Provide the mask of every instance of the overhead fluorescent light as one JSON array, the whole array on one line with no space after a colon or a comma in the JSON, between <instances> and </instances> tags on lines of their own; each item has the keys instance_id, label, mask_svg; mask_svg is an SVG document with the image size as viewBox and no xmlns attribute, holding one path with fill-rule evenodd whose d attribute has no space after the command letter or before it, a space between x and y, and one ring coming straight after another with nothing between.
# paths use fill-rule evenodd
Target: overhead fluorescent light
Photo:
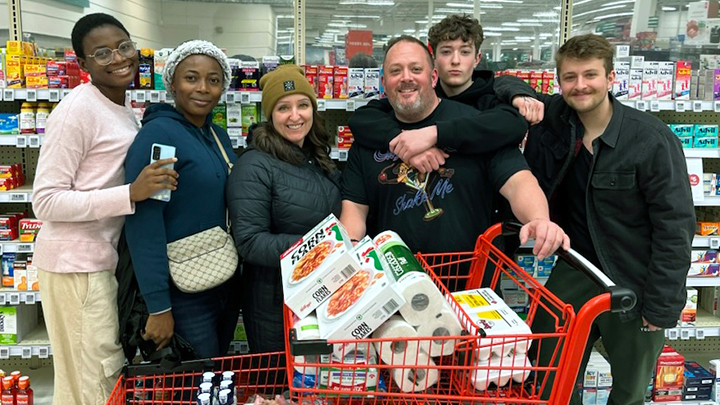
<instances>
[{"instance_id":1,"label":"overhead fluorescent light","mask_svg":"<svg viewBox=\"0 0 720 405\"><path fill-rule=\"evenodd\" d=\"M446 4L447 7L454 7L461 8L472 9L474 8L474 4L470 3L459 3L451 2ZM482 9L502 9L503 7L502 5L498 4L484 4L480 5L481 10Z\"/></svg>"},{"instance_id":2,"label":"overhead fluorescent light","mask_svg":"<svg viewBox=\"0 0 720 405\"><path fill-rule=\"evenodd\" d=\"M294 15L277 15L276 18L279 19L294 19Z\"/></svg>"},{"instance_id":3,"label":"overhead fluorescent light","mask_svg":"<svg viewBox=\"0 0 720 405\"><path fill-rule=\"evenodd\" d=\"M415 33L415 30L414 29L406 29L402 31L405 33L411 34Z\"/></svg>"},{"instance_id":4,"label":"overhead fluorescent light","mask_svg":"<svg viewBox=\"0 0 720 405\"><path fill-rule=\"evenodd\" d=\"M366 15L359 14L355 15L333 15L333 18L352 19L364 18L367 19L378 19L381 17L378 15Z\"/></svg>"},{"instance_id":5,"label":"overhead fluorescent light","mask_svg":"<svg viewBox=\"0 0 720 405\"><path fill-rule=\"evenodd\" d=\"M635 0L620 0L622 1L617 1L601 5L601 7L605 7L610 6L622 4L635 3Z\"/></svg>"},{"instance_id":6,"label":"overhead fluorescent light","mask_svg":"<svg viewBox=\"0 0 720 405\"><path fill-rule=\"evenodd\" d=\"M518 26L518 27L522 25L521 23L515 22L505 22L500 25L505 26Z\"/></svg>"},{"instance_id":7,"label":"overhead fluorescent light","mask_svg":"<svg viewBox=\"0 0 720 405\"><path fill-rule=\"evenodd\" d=\"M502 36L502 33L500 32L483 32L483 36L486 37L498 37Z\"/></svg>"},{"instance_id":8,"label":"overhead fluorescent light","mask_svg":"<svg viewBox=\"0 0 720 405\"><path fill-rule=\"evenodd\" d=\"M516 51L520 48L514 47L516 48L512 48L513 51Z\"/></svg>"},{"instance_id":9,"label":"overhead fluorescent light","mask_svg":"<svg viewBox=\"0 0 720 405\"><path fill-rule=\"evenodd\" d=\"M329 33L341 33L341 30L333 29L325 29L324 32Z\"/></svg>"},{"instance_id":10,"label":"overhead fluorescent light","mask_svg":"<svg viewBox=\"0 0 720 405\"><path fill-rule=\"evenodd\" d=\"M618 13L595 17L592 21L599 21L605 19L619 17L627 16L631 16L635 13L631 12L627 12L625 13Z\"/></svg>"},{"instance_id":11,"label":"overhead fluorescent light","mask_svg":"<svg viewBox=\"0 0 720 405\"><path fill-rule=\"evenodd\" d=\"M515 36L514 39L518 41L523 40L534 40L535 38L536 37L526 36Z\"/></svg>"},{"instance_id":12,"label":"overhead fluorescent light","mask_svg":"<svg viewBox=\"0 0 720 405\"><path fill-rule=\"evenodd\" d=\"M487 27L483 28L483 31L510 31L515 32L520 31L520 28L512 27Z\"/></svg>"},{"instance_id":13,"label":"overhead fluorescent light","mask_svg":"<svg viewBox=\"0 0 720 405\"><path fill-rule=\"evenodd\" d=\"M604 7L599 9L589 11L573 15L573 18L584 16L590 14L606 11L608 10L626 7L628 6L624 4L622 5L617 5L608 7Z\"/></svg>"},{"instance_id":14,"label":"overhead fluorescent light","mask_svg":"<svg viewBox=\"0 0 720 405\"><path fill-rule=\"evenodd\" d=\"M337 4L344 5L358 5L379 6L392 6L395 4L394 1L386 0L342 0Z\"/></svg>"},{"instance_id":15,"label":"overhead fluorescent light","mask_svg":"<svg viewBox=\"0 0 720 405\"><path fill-rule=\"evenodd\" d=\"M677 11L677 8L675 7L671 7L663 6L662 9L662 11Z\"/></svg>"},{"instance_id":16,"label":"overhead fluorescent light","mask_svg":"<svg viewBox=\"0 0 720 405\"><path fill-rule=\"evenodd\" d=\"M590 2L592 0L579 0L581 1L573 2L573 5L574 7L580 5Z\"/></svg>"},{"instance_id":17,"label":"overhead fluorescent light","mask_svg":"<svg viewBox=\"0 0 720 405\"><path fill-rule=\"evenodd\" d=\"M558 17L558 13L557 13L554 11L551 11L547 12L539 12L533 13L533 17L537 17L554 18Z\"/></svg>"},{"instance_id":18,"label":"overhead fluorescent light","mask_svg":"<svg viewBox=\"0 0 720 405\"><path fill-rule=\"evenodd\" d=\"M517 4L521 4L524 2L521 0L480 0L481 3L508 3Z\"/></svg>"},{"instance_id":19,"label":"overhead fluorescent light","mask_svg":"<svg viewBox=\"0 0 720 405\"><path fill-rule=\"evenodd\" d=\"M336 23L333 22L326 24L330 27L349 28L367 28L367 25L363 24L352 24Z\"/></svg>"},{"instance_id":20,"label":"overhead fluorescent light","mask_svg":"<svg viewBox=\"0 0 720 405\"><path fill-rule=\"evenodd\" d=\"M541 21L538 19L517 19L517 22L522 23L538 23Z\"/></svg>"}]
</instances>

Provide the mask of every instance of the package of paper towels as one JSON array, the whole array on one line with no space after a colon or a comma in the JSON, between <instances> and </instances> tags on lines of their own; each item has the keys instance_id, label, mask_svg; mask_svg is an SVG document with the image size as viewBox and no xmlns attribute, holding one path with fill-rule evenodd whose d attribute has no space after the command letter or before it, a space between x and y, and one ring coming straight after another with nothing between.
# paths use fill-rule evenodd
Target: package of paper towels
<instances>
[{"instance_id":1,"label":"package of paper towels","mask_svg":"<svg viewBox=\"0 0 720 405\"><path fill-rule=\"evenodd\" d=\"M419 353L417 361L417 365L409 368L397 368L392 370L392 378L395 384L399 387L402 392L414 392L426 390L438 382L438 368L431 368L437 365L427 354Z\"/></svg>"},{"instance_id":2,"label":"package of paper towels","mask_svg":"<svg viewBox=\"0 0 720 405\"><path fill-rule=\"evenodd\" d=\"M398 315L394 315L374 332L372 336L375 339L385 339L380 342L375 342L375 347L381 360L386 364L407 365L416 365L418 362L418 357L420 353L426 354L429 347L429 341L419 341L412 338L417 338L418 334L415 328Z\"/></svg>"},{"instance_id":3,"label":"package of paper towels","mask_svg":"<svg viewBox=\"0 0 720 405\"><path fill-rule=\"evenodd\" d=\"M448 307L442 294L432 280L427 274L399 235L391 231L386 231L377 235L373 240L385 258L390 268L389 275L396 284L396 290L400 291L407 302L398 310L404 319L413 326L418 326L424 323L429 317L434 316Z\"/></svg>"},{"instance_id":4,"label":"package of paper towels","mask_svg":"<svg viewBox=\"0 0 720 405\"><path fill-rule=\"evenodd\" d=\"M470 373L471 384L479 391L485 391L491 383L503 388L509 382L511 378L518 383L524 382L529 376L531 363L528 359L525 354L515 353L511 352L508 356L500 356L494 355L490 358L485 360L480 360L475 363L476 369Z\"/></svg>"},{"instance_id":5,"label":"package of paper towels","mask_svg":"<svg viewBox=\"0 0 720 405\"><path fill-rule=\"evenodd\" d=\"M296 331L297 340L307 340L320 339L319 328L317 318L314 313L313 313L300 320L296 315L293 315L294 322L293 327ZM328 362L328 356L312 355L305 356L294 356L295 365L294 366L295 370L302 374L317 375L317 367L305 366L304 363L315 363Z\"/></svg>"}]
</instances>

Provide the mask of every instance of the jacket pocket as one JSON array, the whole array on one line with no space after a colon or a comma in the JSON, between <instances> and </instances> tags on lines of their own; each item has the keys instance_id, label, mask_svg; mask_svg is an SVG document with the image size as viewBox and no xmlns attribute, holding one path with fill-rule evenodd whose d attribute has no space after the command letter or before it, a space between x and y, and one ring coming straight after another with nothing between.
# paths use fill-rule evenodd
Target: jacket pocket
<instances>
[{"instance_id":1,"label":"jacket pocket","mask_svg":"<svg viewBox=\"0 0 720 405\"><path fill-rule=\"evenodd\" d=\"M635 171L615 171L613 172L598 172L594 173L591 180L592 192L592 199L598 214L606 216L611 216L617 220L638 214L642 209L642 204L639 192L636 186Z\"/></svg>"},{"instance_id":2,"label":"jacket pocket","mask_svg":"<svg viewBox=\"0 0 720 405\"><path fill-rule=\"evenodd\" d=\"M605 190L628 190L634 188L635 184L635 171L619 171L617 172L596 172L592 177L592 186L594 189Z\"/></svg>"}]
</instances>

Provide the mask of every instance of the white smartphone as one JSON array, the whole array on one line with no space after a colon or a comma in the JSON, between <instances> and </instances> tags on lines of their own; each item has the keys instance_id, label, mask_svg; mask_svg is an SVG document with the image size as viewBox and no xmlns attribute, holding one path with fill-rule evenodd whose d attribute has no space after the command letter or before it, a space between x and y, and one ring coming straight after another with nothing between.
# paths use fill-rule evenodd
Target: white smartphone
<instances>
[{"instance_id":1,"label":"white smartphone","mask_svg":"<svg viewBox=\"0 0 720 405\"><path fill-rule=\"evenodd\" d=\"M172 146L154 143L151 148L151 152L150 163L153 163L159 160L171 158L175 157L176 148ZM168 202L171 198L171 190L165 189L159 191L149 197L158 200ZM174 163L171 163L163 166L161 166L167 168L174 169Z\"/></svg>"}]
</instances>

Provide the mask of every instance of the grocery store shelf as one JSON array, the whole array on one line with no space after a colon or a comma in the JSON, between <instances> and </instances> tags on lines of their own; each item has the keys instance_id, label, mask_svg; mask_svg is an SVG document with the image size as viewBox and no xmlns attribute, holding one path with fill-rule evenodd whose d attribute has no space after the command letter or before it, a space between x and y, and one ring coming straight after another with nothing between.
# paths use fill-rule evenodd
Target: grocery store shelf
<instances>
[{"instance_id":1,"label":"grocery store shelf","mask_svg":"<svg viewBox=\"0 0 720 405\"><path fill-rule=\"evenodd\" d=\"M330 155L331 159L342 161L347 161L348 153L349 149L345 149L333 148L332 147Z\"/></svg>"},{"instance_id":2,"label":"grocery store shelf","mask_svg":"<svg viewBox=\"0 0 720 405\"><path fill-rule=\"evenodd\" d=\"M355 111L355 109L363 106L367 104L372 99L318 99L318 111L331 110L336 110Z\"/></svg>"},{"instance_id":3,"label":"grocery store shelf","mask_svg":"<svg viewBox=\"0 0 720 405\"><path fill-rule=\"evenodd\" d=\"M694 248L707 248L711 247L711 240L712 238L714 244L716 239L720 244L720 236L701 236L695 235L693 239L692 246Z\"/></svg>"},{"instance_id":4,"label":"grocery store shelf","mask_svg":"<svg viewBox=\"0 0 720 405\"><path fill-rule=\"evenodd\" d=\"M27 184L12 190L4 191L0 191L0 203L30 203L32 199L32 186Z\"/></svg>"},{"instance_id":5,"label":"grocery store shelf","mask_svg":"<svg viewBox=\"0 0 720 405\"><path fill-rule=\"evenodd\" d=\"M704 196L703 200L698 201L694 201L694 205L697 206L720 206L720 196Z\"/></svg>"},{"instance_id":6,"label":"grocery store shelf","mask_svg":"<svg viewBox=\"0 0 720 405\"><path fill-rule=\"evenodd\" d=\"M702 309L698 308L696 318L696 322L694 327L686 327L670 328L665 330L665 336L670 340L686 340L692 338L699 339L703 339L707 337L720 337L720 317L714 316Z\"/></svg>"},{"instance_id":7,"label":"grocery store shelf","mask_svg":"<svg viewBox=\"0 0 720 405\"><path fill-rule=\"evenodd\" d=\"M12 241L0 241L0 254L5 253L30 253L34 252L34 242L22 242L18 239L16 239Z\"/></svg>"},{"instance_id":8,"label":"grocery store shelf","mask_svg":"<svg viewBox=\"0 0 720 405\"><path fill-rule=\"evenodd\" d=\"M624 105L644 111L649 111L653 112L662 111L691 112L698 112L709 111L720 112L720 101L688 100L623 100L621 101Z\"/></svg>"},{"instance_id":9,"label":"grocery store shelf","mask_svg":"<svg viewBox=\"0 0 720 405\"><path fill-rule=\"evenodd\" d=\"M713 287L717 286L720 287L720 277L712 276L708 277L688 277L686 284L689 287Z\"/></svg>"},{"instance_id":10,"label":"grocery store shelf","mask_svg":"<svg viewBox=\"0 0 720 405\"><path fill-rule=\"evenodd\" d=\"M18 305L22 303L29 304L34 304L41 301L40 292L38 291L20 291L12 289L0 289L0 305Z\"/></svg>"},{"instance_id":11,"label":"grocery store shelf","mask_svg":"<svg viewBox=\"0 0 720 405\"><path fill-rule=\"evenodd\" d=\"M0 359L7 359L11 357L31 358L32 357L46 358L52 355L52 351L49 340L48 334L46 329L44 323L40 323L37 327L30 332L23 341L16 345L6 345L0 346Z\"/></svg>"},{"instance_id":12,"label":"grocery store shelf","mask_svg":"<svg viewBox=\"0 0 720 405\"><path fill-rule=\"evenodd\" d=\"M720 158L720 149L716 148L682 148L686 158Z\"/></svg>"}]
</instances>

